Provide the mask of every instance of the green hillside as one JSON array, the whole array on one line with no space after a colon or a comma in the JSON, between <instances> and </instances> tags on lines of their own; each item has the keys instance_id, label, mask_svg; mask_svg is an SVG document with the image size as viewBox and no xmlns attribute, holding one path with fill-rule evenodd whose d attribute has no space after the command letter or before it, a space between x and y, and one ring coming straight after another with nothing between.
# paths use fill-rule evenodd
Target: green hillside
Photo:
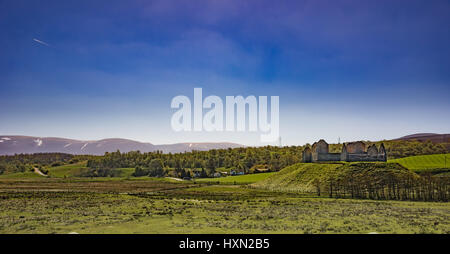
<instances>
[{"instance_id":1,"label":"green hillside","mask_svg":"<svg viewBox=\"0 0 450 254\"><path fill-rule=\"evenodd\" d=\"M75 176L81 172L81 171L89 169L86 167L86 163L85 161L83 162L76 163L74 164L70 164L54 167L49 168L48 171L48 175L52 177L71 177Z\"/></svg>"},{"instance_id":2,"label":"green hillside","mask_svg":"<svg viewBox=\"0 0 450 254\"><path fill-rule=\"evenodd\" d=\"M375 163L369 163L338 163L334 164L318 163L300 163L287 167L264 180L251 185L250 187L267 189L275 191L311 192L315 192L317 185L325 186L332 179L336 181L348 179L354 179L356 181L378 182L395 177L417 177L416 174L396 163L385 163L381 162Z\"/></svg>"},{"instance_id":3,"label":"green hillside","mask_svg":"<svg viewBox=\"0 0 450 254\"><path fill-rule=\"evenodd\" d=\"M48 175L52 177L78 177L83 176L83 174L91 170L86 166L86 161L77 163L73 164L69 164L55 167L48 168ZM135 170L134 168L116 168L118 169L114 169L114 176L119 177L131 177Z\"/></svg>"},{"instance_id":4,"label":"green hillside","mask_svg":"<svg viewBox=\"0 0 450 254\"><path fill-rule=\"evenodd\" d=\"M416 172L430 172L437 173L446 172L450 171L450 154L436 154L432 155L424 155L414 156L397 159L389 160L391 162L396 162L409 169Z\"/></svg>"},{"instance_id":5,"label":"green hillside","mask_svg":"<svg viewBox=\"0 0 450 254\"><path fill-rule=\"evenodd\" d=\"M278 191L287 191L310 192L314 191L313 181L316 179L321 179L326 177L337 172L336 169L343 165L341 164L329 164L303 163L299 163L285 168L262 181L252 184L253 187L268 189Z\"/></svg>"}]
</instances>

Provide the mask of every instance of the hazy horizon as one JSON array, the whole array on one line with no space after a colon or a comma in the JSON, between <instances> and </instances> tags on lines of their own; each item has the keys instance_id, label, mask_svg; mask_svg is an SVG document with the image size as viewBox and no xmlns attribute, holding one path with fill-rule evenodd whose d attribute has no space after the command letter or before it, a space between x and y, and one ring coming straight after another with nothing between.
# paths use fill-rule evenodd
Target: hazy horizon
<instances>
[{"instance_id":1,"label":"hazy horizon","mask_svg":"<svg viewBox=\"0 0 450 254\"><path fill-rule=\"evenodd\" d=\"M88 139L90 140L76 138L64 137L48 136L26 135L16 135L0 134L0 137L18 137L16 136L24 137L45 138L49 138L66 139L79 141L84 142L92 142L111 139L111 140L116 139L124 139L141 143L148 143L154 145L161 145L184 144L191 144L212 143L210 144L218 143L223 144L230 143L239 145L259 147L267 144L253 145L249 145L241 143L236 142L222 141L208 142L210 141L197 142L199 141L193 141L169 143L155 143L151 141L140 140L128 138L118 137L113 137L97 139ZM343 143L357 141L367 141L374 142L386 140L390 140L392 139L370 140L340 140L339 137L337 141L329 140L324 139L327 143L332 144ZM442 135L450 135L447 133L413 133L416 134L421 134ZM282 146L289 146L296 145L300 146L313 143L307 142L303 144L290 144L290 145L282 143ZM406 136L413 135L412 134L402 136L393 138L394 139L401 138ZM279 144L270 144L276 146ZM315 140L318 141L319 139Z\"/></svg>"},{"instance_id":2,"label":"hazy horizon","mask_svg":"<svg viewBox=\"0 0 450 254\"><path fill-rule=\"evenodd\" d=\"M264 145L259 142L260 132L175 132L171 129L170 120L175 110L170 108L171 99L179 94L192 98L194 87L203 87L203 96L280 96L280 133L283 145L301 145L323 139L330 143L364 140L392 139L415 133L450 133L450 71L450 14L450 3L446 1L411 1L403 2L379 1L298 1L281 4L270 1L249 2L235 1L126 1L0 1L0 27L4 33L0 38L0 135L22 135L93 140L117 137L158 144L216 142L229 142L252 146Z\"/></svg>"}]
</instances>

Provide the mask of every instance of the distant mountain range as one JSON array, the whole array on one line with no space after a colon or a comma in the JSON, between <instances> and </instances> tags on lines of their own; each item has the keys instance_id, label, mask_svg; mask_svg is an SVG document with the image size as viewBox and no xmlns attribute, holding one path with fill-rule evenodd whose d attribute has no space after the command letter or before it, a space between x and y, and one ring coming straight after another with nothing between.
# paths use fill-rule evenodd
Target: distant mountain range
<instances>
[{"instance_id":1,"label":"distant mountain range","mask_svg":"<svg viewBox=\"0 0 450 254\"><path fill-rule=\"evenodd\" d=\"M414 140L422 142L430 141L434 143L450 143L450 134L445 134L427 133L420 133L416 134L409 135L393 140Z\"/></svg>"},{"instance_id":2,"label":"distant mountain range","mask_svg":"<svg viewBox=\"0 0 450 254\"><path fill-rule=\"evenodd\" d=\"M233 143L181 143L157 145L126 139L115 138L89 141L85 141L70 139L50 137L14 136L0 136L0 155L10 155L24 153L30 154L33 153L43 153L56 152L74 154L102 155L106 152L111 152L119 150L123 152L135 151L138 150L142 152L153 152L158 150L167 153L177 153L194 150L203 151L214 149L220 149L244 147L244 145ZM420 133L397 138L392 140L414 140L424 142L429 140L435 143L450 143L450 134Z\"/></svg>"},{"instance_id":3,"label":"distant mountain range","mask_svg":"<svg viewBox=\"0 0 450 254\"><path fill-rule=\"evenodd\" d=\"M159 150L165 153L176 153L195 150L203 151L213 149L221 149L243 147L243 145L232 143L182 143L159 145L155 145L150 143L146 143L125 139L113 138L115 139L105 139L93 141L85 141L61 138L49 137L15 136L0 136L0 155L10 155L24 153L30 154L33 153L43 153L56 152L72 154L102 155L106 152L111 152L119 150L123 152L135 151L138 150L142 152L151 152Z\"/></svg>"}]
</instances>

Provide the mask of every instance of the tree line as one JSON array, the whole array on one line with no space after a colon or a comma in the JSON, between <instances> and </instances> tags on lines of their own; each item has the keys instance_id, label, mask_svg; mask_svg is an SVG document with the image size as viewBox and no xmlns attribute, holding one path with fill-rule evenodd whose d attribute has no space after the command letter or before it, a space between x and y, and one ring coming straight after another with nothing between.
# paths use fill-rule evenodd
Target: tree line
<instances>
[{"instance_id":1,"label":"tree line","mask_svg":"<svg viewBox=\"0 0 450 254\"><path fill-rule=\"evenodd\" d=\"M300 162L301 158L302 146L282 147L267 146L263 147L252 147L228 149L215 149L207 151L196 151L172 154L172 153L165 154L159 151L146 153L141 153L137 151L122 153L119 151L107 153L103 156L90 159L87 163L88 168L97 169L135 168L135 176L149 175L152 176L161 176L166 174L170 171L174 171L177 177L193 176L191 175L196 172L202 177L211 176L218 171L231 169L237 172L252 173L257 170L262 169L269 171L277 171L287 166Z\"/></svg>"},{"instance_id":2,"label":"tree line","mask_svg":"<svg viewBox=\"0 0 450 254\"><path fill-rule=\"evenodd\" d=\"M336 198L355 198L381 200L401 200L424 201L441 201L445 202L449 201L450 193L450 177L446 176L434 176L430 173L422 175L415 174L406 169L401 169L399 165L396 165L391 169L382 166L378 168L377 164L367 164L359 163L356 165L348 165L347 168L343 168L341 172L323 179L314 181L315 188L318 195L325 195Z\"/></svg>"},{"instance_id":3,"label":"tree line","mask_svg":"<svg viewBox=\"0 0 450 254\"><path fill-rule=\"evenodd\" d=\"M406 157L419 155L442 154L450 152L450 143L433 143L430 141L422 142L411 140L386 140L382 141L373 142L369 141L364 141L367 147L375 143L378 148L382 142L385 147L388 159L394 159ZM342 148L342 144L330 144L329 147L330 152L341 152Z\"/></svg>"}]
</instances>

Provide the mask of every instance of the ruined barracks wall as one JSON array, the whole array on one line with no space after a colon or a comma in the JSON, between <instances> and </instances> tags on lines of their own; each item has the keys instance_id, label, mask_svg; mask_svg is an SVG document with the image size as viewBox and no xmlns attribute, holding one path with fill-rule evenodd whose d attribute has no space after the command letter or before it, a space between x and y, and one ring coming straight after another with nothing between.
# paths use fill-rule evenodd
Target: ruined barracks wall
<instances>
[{"instance_id":1,"label":"ruined barracks wall","mask_svg":"<svg viewBox=\"0 0 450 254\"><path fill-rule=\"evenodd\" d=\"M347 159L346 161L349 162L366 161L379 161L378 156L372 157L367 154L368 153L364 153L362 154L348 154Z\"/></svg>"},{"instance_id":2,"label":"ruined barracks wall","mask_svg":"<svg viewBox=\"0 0 450 254\"><path fill-rule=\"evenodd\" d=\"M302 162L312 162L312 153L310 148L308 147L307 147L303 150L302 155Z\"/></svg>"},{"instance_id":3,"label":"ruined barracks wall","mask_svg":"<svg viewBox=\"0 0 450 254\"><path fill-rule=\"evenodd\" d=\"M314 162L321 161L340 161L341 155L341 153L314 153L312 157L312 161Z\"/></svg>"},{"instance_id":4,"label":"ruined barracks wall","mask_svg":"<svg viewBox=\"0 0 450 254\"><path fill-rule=\"evenodd\" d=\"M341 153L329 153L328 144L322 139L313 144L312 148L306 147L302 153L302 162L309 162L332 161L345 161L349 162L366 161L372 162L375 161L386 161L387 159L385 148L383 143L378 150L375 144L373 144L366 149L366 144L360 141L348 143L343 145Z\"/></svg>"},{"instance_id":5,"label":"ruined barracks wall","mask_svg":"<svg viewBox=\"0 0 450 254\"><path fill-rule=\"evenodd\" d=\"M350 155L350 153L356 154L360 154L365 153L366 149L366 145L362 141L359 141L355 142L351 142L346 144L347 151Z\"/></svg>"}]
</instances>

